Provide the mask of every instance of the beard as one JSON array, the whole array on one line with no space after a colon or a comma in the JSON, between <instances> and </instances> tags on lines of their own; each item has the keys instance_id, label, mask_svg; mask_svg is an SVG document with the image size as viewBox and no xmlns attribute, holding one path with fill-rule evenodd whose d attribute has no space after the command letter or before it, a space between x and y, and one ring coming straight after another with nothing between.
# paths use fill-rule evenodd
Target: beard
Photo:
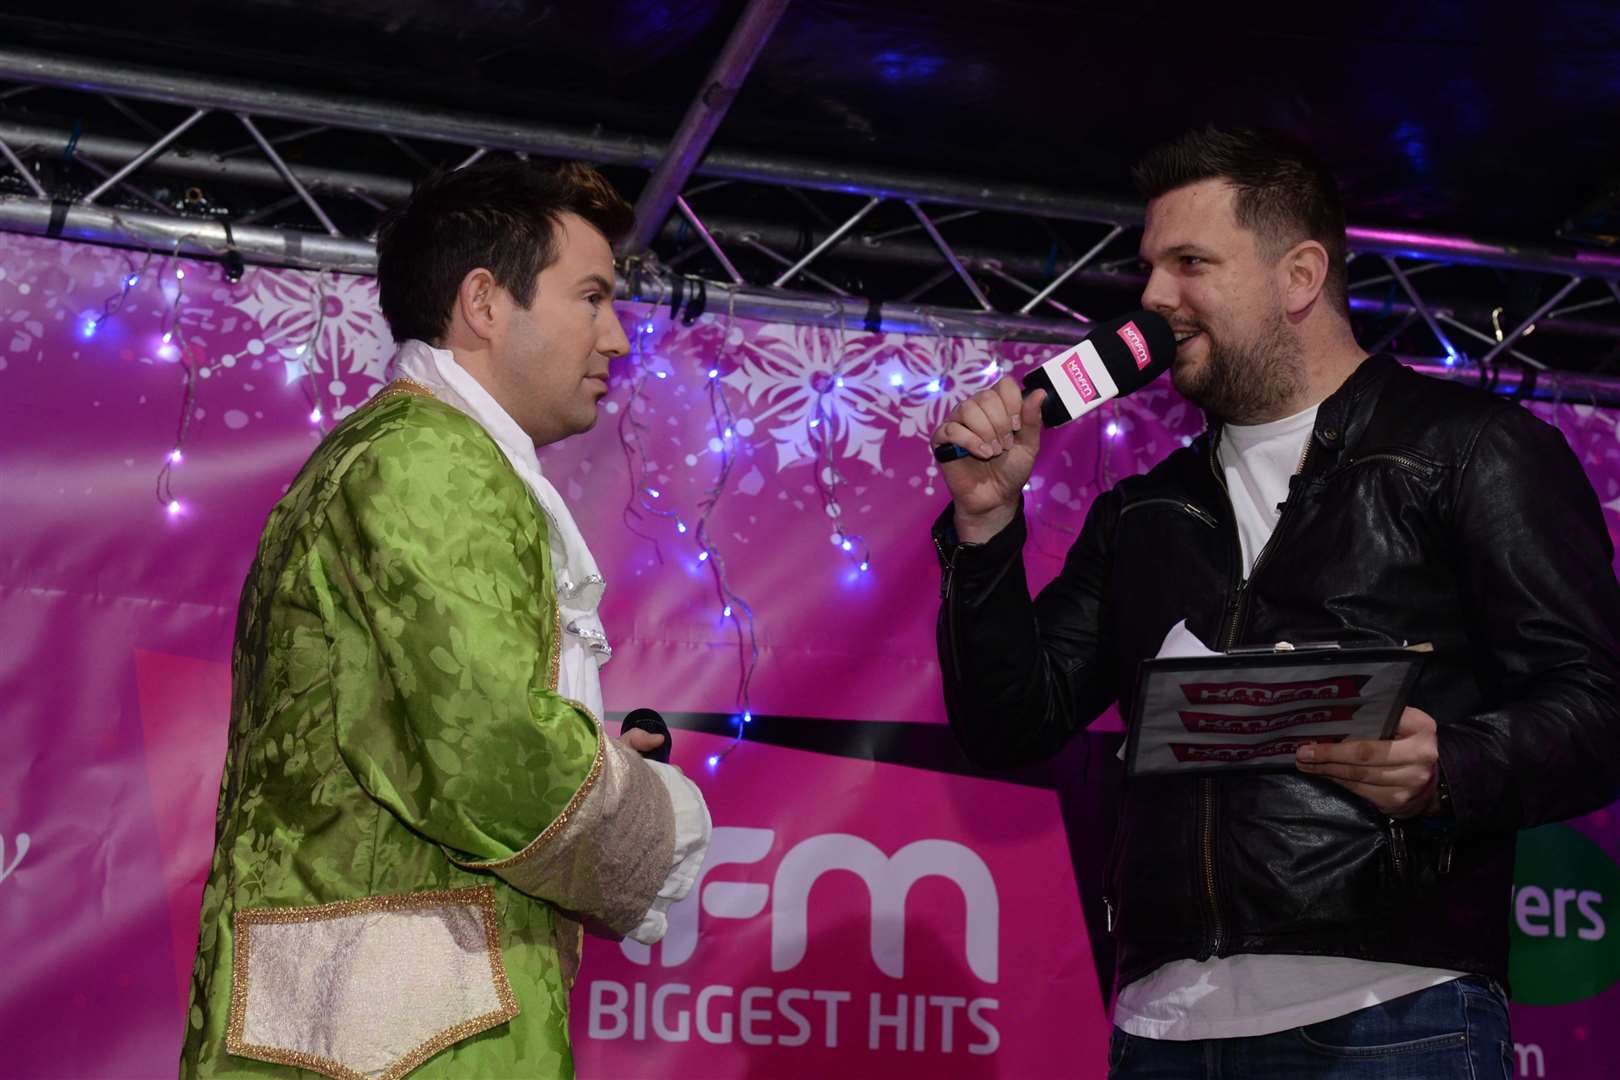
<instances>
[{"instance_id":1,"label":"beard","mask_svg":"<svg viewBox=\"0 0 1620 1080\"><path fill-rule=\"evenodd\" d=\"M1283 410L1305 385L1300 345L1279 310L1250 342L1224 344L1204 329L1209 349L1201 366L1172 365L1172 380L1178 393L1216 419L1224 423L1251 424L1280 418Z\"/></svg>"}]
</instances>

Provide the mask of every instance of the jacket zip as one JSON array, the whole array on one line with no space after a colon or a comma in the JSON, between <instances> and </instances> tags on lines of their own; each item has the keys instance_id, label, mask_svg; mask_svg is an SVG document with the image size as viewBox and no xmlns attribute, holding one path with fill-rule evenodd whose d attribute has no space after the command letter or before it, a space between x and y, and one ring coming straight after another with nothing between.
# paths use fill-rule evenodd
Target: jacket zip
<instances>
[{"instance_id":1,"label":"jacket zip","mask_svg":"<svg viewBox=\"0 0 1620 1080\"><path fill-rule=\"evenodd\" d=\"M1213 528L1220 528L1220 521L1215 520L1215 516L1203 507L1183 499L1173 499L1162 494L1154 499L1143 499L1128 505L1118 512L1120 518L1138 508L1159 505L1169 505ZM1109 934L1113 933L1117 914L1108 887L1111 882L1103 881L1103 914ZM1105 869L1105 878L1111 878L1115 872L1115 864L1118 860L1119 840L1116 836Z\"/></svg>"},{"instance_id":2,"label":"jacket zip","mask_svg":"<svg viewBox=\"0 0 1620 1080\"><path fill-rule=\"evenodd\" d=\"M1200 780L1199 824L1202 836L1201 857L1207 908L1210 920L1209 955L1218 957L1225 942L1225 932L1218 899L1215 871L1215 780L1206 777ZM1227 613L1227 621L1220 646L1223 651L1231 649L1238 638L1243 616L1246 589L1270 552L1282 522L1280 516L1278 524L1256 557L1247 577L1242 576L1240 537L1234 551L1235 585ZM1218 465L1218 437L1211 440L1209 461L1211 470L1231 509L1230 491ZM1296 474L1303 474L1315 439L1313 433L1307 437ZM1236 535L1235 517L1233 527Z\"/></svg>"},{"instance_id":3,"label":"jacket zip","mask_svg":"<svg viewBox=\"0 0 1620 1080\"><path fill-rule=\"evenodd\" d=\"M1375 461L1389 461L1421 476L1431 476L1435 468L1432 464L1412 455L1400 452L1387 451L1369 454L1352 459L1347 465L1352 466ZM1388 829L1392 868L1398 882L1406 882L1406 840L1404 824L1391 816L1388 820ZM1443 859L1449 865L1450 850L1448 844Z\"/></svg>"},{"instance_id":4,"label":"jacket zip","mask_svg":"<svg viewBox=\"0 0 1620 1080\"><path fill-rule=\"evenodd\" d=\"M1222 650L1228 650L1234 646L1239 635L1247 586L1257 574L1275 545L1275 540L1283 522L1281 516L1266 543L1259 552L1246 578L1240 575L1228 615L1230 620L1222 646ZM1314 435L1308 436L1295 475L1303 474L1311 455L1314 439ZM1212 439L1211 466L1222 489L1227 494L1228 504L1230 508L1230 492L1217 466L1215 443ZM1238 547L1238 558L1241 559L1241 542ZM1285 513L1288 503L1284 501Z\"/></svg>"},{"instance_id":5,"label":"jacket zip","mask_svg":"<svg viewBox=\"0 0 1620 1080\"><path fill-rule=\"evenodd\" d=\"M960 682L960 668L958 650L957 605L954 595L954 583L955 563L963 544L957 543L948 554L940 539L936 535L934 542L943 566L941 585L941 597L947 608L947 635L949 639L950 675L953 681Z\"/></svg>"},{"instance_id":6,"label":"jacket zip","mask_svg":"<svg viewBox=\"0 0 1620 1080\"><path fill-rule=\"evenodd\" d=\"M1353 466L1367 462L1383 460L1392 461L1412 471L1424 476L1432 475L1435 469L1433 464L1413 455L1397 452L1379 452L1352 459L1347 465Z\"/></svg>"},{"instance_id":7,"label":"jacket zip","mask_svg":"<svg viewBox=\"0 0 1620 1080\"><path fill-rule=\"evenodd\" d=\"M1200 780L1198 822L1201 834L1200 853L1205 889L1205 899L1210 922L1209 956L1218 956L1224 941L1224 930L1219 907L1214 868L1214 835L1215 791L1213 778L1205 777ZM1234 639L1241 610L1242 592L1246 584L1241 572L1241 540L1238 536L1234 510L1233 530L1236 547L1234 557L1236 583L1227 613L1227 624L1220 646L1223 651L1230 648ZM1219 437L1210 439L1210 467L1231 509L1230 492L1218 466L1217 452Z\"/></svg>"},{"instance_id":8,"label":"jacket zip","mask_svg":"<svg viewBox=\"0 0 1620 1080\"><path fill-rule=\"evenodd\" d=\"M1122 508L1120 512L1121 517L1135 509L1152 505L1172 505L1212 528L1218 528L1218 521L1211 513L1188 501L1169 497L1155 497L1131 503Z\"/></svg>"},{"instance_id":9,"label":"jacket zip","mask_svg":"<svg viewBox=\"0 0 1620 1080\"><path fill-rule=\"evenodd\" d=\"M1404 883L1406 879L1405 862L1405 836L1403 824L1394 818L1389 818L1390 847L1393 867L1397 882Z\"/></svg>"},{"instance_id":10,"label":"jacket zip","mask_svg":"<svg viewBox=\"0 0 1620 1080\"><path fill-rule=\"evenodd\" d=\"M1189 501L1168 497L1155 497L1134 502L1124 507L1120 513L1121 517L1135 509L1151 505L1170 505L1191 516L1211 528L1218 528L1218 521L1212 514ZM1106 929L1112 935L1116 921L1116 910L1106 882L1102 898L1105 908ZM1105 872L1109 876L1113 875L1116 856L1112 851ZM1119 842L1117 838L1114 847L1116 852Z\"/></svg>"}]
</instances>

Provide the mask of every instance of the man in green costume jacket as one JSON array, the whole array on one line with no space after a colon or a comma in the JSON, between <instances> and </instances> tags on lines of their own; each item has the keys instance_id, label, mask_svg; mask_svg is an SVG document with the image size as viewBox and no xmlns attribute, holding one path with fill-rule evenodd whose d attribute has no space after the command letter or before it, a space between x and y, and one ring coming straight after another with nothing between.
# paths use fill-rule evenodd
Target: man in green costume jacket
<instances>
[{"instance_id":1,"label":"man in green costume jacket","mask_svg":"<svg viewBox=\"0 0 1620 1080\"><path fill-rule=\"evenodd\" d=\"M663 935L666 909L693 886L711 831L701 794L678 770L641 758L662 739L635 731L621 741L604 736L598 669L612 651L596 612L605 584L566 506L542 474L534 448L590 429L607 386L608 360L629 350L613 308L612 241L629 229L631 210L594 170L572 164L548 171L518 162L480 165L428 179L378 236L381 307L401 347L395 380L324 439L270 515L242 596L233 661L232 717L181 1067L183 1077L572 1077L566 1003L578 960L582 920L649 944Z\"/></svg>"}]
</instances>

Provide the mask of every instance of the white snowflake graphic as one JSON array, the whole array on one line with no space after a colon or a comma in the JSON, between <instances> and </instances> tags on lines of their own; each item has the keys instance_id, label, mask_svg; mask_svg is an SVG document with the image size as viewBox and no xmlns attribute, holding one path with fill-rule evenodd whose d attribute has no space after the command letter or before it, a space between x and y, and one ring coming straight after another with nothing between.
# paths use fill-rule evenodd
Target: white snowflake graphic
<instances>
[{"instance_id":1,"label":"white snowflake graphic","mask_svg":"<svg viewBox=\"0 0 1620 1080\"><path fill-rule=\"evenodd\" d=\"M867 353L894 415L898 434L903 438L927 438L962 400L995 384L1006 373L1008 366L1001 363L984 342L956 339L942 339L899 334L870 335L859 342L857 347Z\"/></svg>"},{"instance_id":2,"label":"white snowflake graphic","mask_svg":"<svg viewBox=\"0 0 1620 1080\"><path fill-rule=\"evenodd\" d=\"M724 377L725 384L745 394L750 405L759 408L751 417L757 429L774 420L768 429L776 445L778 470L815 461L811 429L826 423L826 440L841 447L842 456L862 460L876 470L882 470L882 448L890 413L869 352L849 348L841 335L813 326L769 325L736 351L737 367Z\"/></svg>"},{"instance_id":3,"label":"white snowflake graphic","mask_svg":"<svg viewBox=\"0 0 1620 1080\"><path fill-rule=\"evenodd\" d=\"M259 327L266 347L279 353L287 365L288 382L302 376L306 369L317 368L327 379L380 384L396 348L378 307L375 279L347 275L288 270L256 270L250 277L251 289L234 305Z\"/></svg>"},{"instance_id":4,"label":"white snowflake graphic","mask_svg":"<svg viewBox=\"0 0 1620 1080\"><path fill-rule=\"evenodd\" d=\"M906 440L924 440L961 400L996 383L1012 366L998 357L995 343L976 341L942 341L897 333L848 333L816 327L767 325L737 344L736 367L722 381L745 394L750 406L761 407L751 416L757 426L775 420L768 429L776 444L779 470L814 461L812 429L827 423L826 438L840 449L843 458L858 458L881 472L884 441L891 432Z\"/></svg>"}]
</instances>

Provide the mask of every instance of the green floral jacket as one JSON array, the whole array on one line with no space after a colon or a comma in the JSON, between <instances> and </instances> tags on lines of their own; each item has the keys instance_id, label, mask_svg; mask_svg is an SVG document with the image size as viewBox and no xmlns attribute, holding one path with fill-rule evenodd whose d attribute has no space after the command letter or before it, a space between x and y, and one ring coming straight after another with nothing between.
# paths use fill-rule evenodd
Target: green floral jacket
<instances>
[{"instance_id":1,"label":"green floral jacket","mask_svg":"<svg viewBox=\"0 0 1620 1080\"><path fill-rule=\"evenodd\" d=\"M232 716L181 1066L185 1077L571 1077L566 1008L585 914L621 934L635 927L669 870L674 828L668 795L643 762L604 738L597 718L556 692L560 633L544 516L489 434L457 410L395 383L331 433L270 515L242 596L234 655Z\"/></svg>"}]
</instances>

